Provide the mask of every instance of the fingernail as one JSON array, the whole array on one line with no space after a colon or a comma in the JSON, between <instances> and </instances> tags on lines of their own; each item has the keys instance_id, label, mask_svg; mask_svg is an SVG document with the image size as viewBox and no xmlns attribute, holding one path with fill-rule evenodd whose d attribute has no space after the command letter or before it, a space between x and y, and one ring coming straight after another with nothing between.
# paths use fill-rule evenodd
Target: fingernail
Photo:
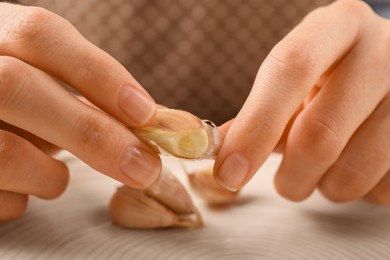
<instances>
[{"instance_id":1,"label":"fingernail","mask_svg":"<svg viewBox=\"0 0 390 260\"><path fill-rule=\"evenodd\" d=\"M134 147L128 147L122 155L119 166L123 173L130 178L145 188L150 186L158 177L160 173L161 169L161 163L158 157L153 155L146 151L140 148Z\"/></svg>"},{"instance_id":2,"label":"fingernail","mask_svg":"<svg viewBox=\"0 0 390 260\"><path fill-rule=\"evenodd\" d=\"M156 109L156 105L152 98L133 87L125 86L120 89L118 96L118 105L123 112L129 117L132 122L138 126L145 125L151 118L154 114Z\"/></svg>"},{"instance_id":3,"label":"fingernail","mask_svg":"<svg viewBox=\"0 0 390 260\"><path fill-rule=\"evenodd\" d=\"M217 181L225 188L232 191L236 191L240 189L248 173L249 167L249 163L247 159L243 156L235 153L233 153L226 158L221 165L216 177Z\"/></svg>"}]
</instances>

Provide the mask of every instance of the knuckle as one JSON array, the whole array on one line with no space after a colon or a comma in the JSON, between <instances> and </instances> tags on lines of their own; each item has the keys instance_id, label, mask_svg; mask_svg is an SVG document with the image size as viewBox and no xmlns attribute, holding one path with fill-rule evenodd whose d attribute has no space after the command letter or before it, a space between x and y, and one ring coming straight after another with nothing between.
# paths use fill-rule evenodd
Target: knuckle
<instances>
[{"instance_id":1,"label":"knuckle","mask_svg":"<svg viewBox=\"0 0 390 260\"><path fill-rule=\"evenodd\" d=\"M336 171L330 172L323 180L320 184L320 189L323 195L332 201L337 202L345 202L358 199L364 196L368 191L369 186L371 182L368 174L355 167L350 164L343 162L340 168Z\"/></svg>"},{"instance_id":2,"label":"knuckle","mask_svg":"<svg viewBox=\"0 0 390 260\"><path fill-rule=\"evenodd\" d=\"M339 132L335 126L334 128L330 120L323 119L319 117L304 117L306 118L297 119L297 124L295 134L295 143L294 147L306 156L315 160L323 161L327 162L331 162L335 161L338 157L343 148L343 141Z\"/></svg>"},{"instance_id":3,"label":"knuckle","mask_svg":"<svg viewBox=\"0 0 390 260\"><path fill-rule=\"evenodd\" d=\"M71 70L71 74L76 75L76 78L85 79L96 79L96 76L100 74L101 72L97 66L95 65L99 64L99 57L92 51L85 51L79 61L79 66L74 66Z\"/></svg>"},{"instance_id":4,"label":"knuckle","mask_svg":"<svg viewBox=\"0 0 390 260\"><path fill-rule=\"evenodd\" d=\"M75 127L74 131L73 136L75 136L78 142L81 153L86 154L94 154L98 151L104 149L107 141L110 137L111 130L113 129L112 125L113 123L108 120L104 119L91 115L85 115L80 119L78 124Z\"/></svg>"},{"instance_id":5,"label":"knuckle","mask_svg":"<svg viewBox=\"0 0 390 260\"><path fill-rule=\"evenodd\" d=\"M299 42L283 41L278 44L271 52L269 56L271 60L272 65L275 70L283 74L291 76L300 75L308 76L313 74L316 70L320 62L319 57L319 53L310 42L305 42L301 41Z\"/></svg>"},{"instance_id":6,"label":"knuckle","mask_svg":"<svg viewBox=\"0 0 390 260\"><path fill-rule=\"evenodd\" d=\"M359 17L367 15L369 13L373 13L372 9L371 8L368 4L363 1L349 0L343 0L339 1L339 3L344 6L349 13L351 13L357 17Z\"/></svg>"},{"instance_id":7,"label":"knuckle","mask_svg":"<svg viewBox=\"0 0 390 260\"><path fill-rule=\"evenodd\" d=\"M30 45L36 40L38 40L46 35L45 29L46 31L47 26L51 24L55 15L49 11L43 8L37 7L27 7L23 9L23 11L18 13L17 21L18 21L17 25L13 28L14 34L16 39L13 40L19 40L23 43Z\"/></svg>"}]
</instances>

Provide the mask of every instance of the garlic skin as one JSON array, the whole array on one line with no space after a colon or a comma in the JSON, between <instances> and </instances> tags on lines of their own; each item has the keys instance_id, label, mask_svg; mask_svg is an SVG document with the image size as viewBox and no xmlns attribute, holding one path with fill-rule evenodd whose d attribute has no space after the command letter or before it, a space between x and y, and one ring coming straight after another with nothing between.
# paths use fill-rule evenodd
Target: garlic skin
<instances>
[{"instance_id":1,"label":"garlic skin","mask_svg":"<svg viewBox=\"0 0 390 260\"><path fill-rule=\"evenodd\" d=\"M203 225L202 216L195 206L186 190L183 186L171 173L167 168L163 168L162 173L158 181L149 188L145 190L134 189L126 186L119 187L110 202L109 209L109 214L112 221L116 225L128 228L148 229L155 228L178 227L198 228Z\"/></svg>"},{"instance_id":2,"label":"garlic skin","mask_svg":"<svg viewBox=\"0 0 390 260\"><path fill-rule=\"evenodd\" d=\"M167 227L179 225L180 221L176 215L161 204L146 195L143 191L133 189L122 185L117 191L110 202L109 210L109 214L113 223L120 226L131 228L147 229Z\"/></svg>"},{"instance_id":3,"label":"garlic skin","mask_svg":"<svg viewBox=\"0 0 390 260\"><path fill-rule=\"evenodd\" d=\"M213 207L216 206L223 206L228 205L236 201L239 193L238 191L234 192L226 189L217 183L214 178L213 173L213 166L209 166L209 167L194 171L188 174L188 177L190 185L195 194L199 196L206 204Z\"/></svg>"},{"instance_id":4,"label":"garlic skin","mask_svg":"<svg viewBox=\"0 0 390 260\"><path fill-rule=\"evenodd\" d=\"M133 129L132 132L158 152L162 154L172 155L179 158L190 159L195 159L210 158L214 157L219 148L223 138L223 134L219 132L213 124L208 124L189 112L179 110L163 108L158 108L155 116L147 126Z\"/></svg>"},{"instance_id":5,"label":"garlic skin","mask_svg":"<svg viewBox=\"0 0 390 260\"><path fill-rule=\"evenodd\" d=\"M193 214L195 211L195 207L193 202L190 196L184 187L179 181L171 172L168 168L164 167L163 166L161 174L158 180L151 186L145 190L146 195L153 198L173 211L178 214Z\"/></svg>"}]
</instances>

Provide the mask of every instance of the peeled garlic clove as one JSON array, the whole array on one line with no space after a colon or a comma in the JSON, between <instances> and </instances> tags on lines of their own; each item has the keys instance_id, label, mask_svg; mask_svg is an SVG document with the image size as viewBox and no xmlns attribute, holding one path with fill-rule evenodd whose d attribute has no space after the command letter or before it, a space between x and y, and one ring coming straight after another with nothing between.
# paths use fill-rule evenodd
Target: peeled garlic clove
<instances>
[{"instance_id":1,"label":"peeled garlic clove","mask_svg":"<svg viewBox=\"0 0 390 260\"><path fill-rule=\"evenodd\" d=\"M201 198L210 206L220 206L229 204L235 201L239 193L231 191L224 188L215 181L213 174L213 166L211 166L206 168L199 170L191 172L188 176L190 185L194 192Z\"/></svg>"},{"instance_id":2,"label":"peeled garlic clove","mask_svg":"<svg viewBox=\"0 0 390 260\"><path fill-rule=\"evenodd\" d=\"M196 213L195 206L190 196L184 187L171 172L167 167L163 167L161 174L158 180L144 192L150 197L158 201L165 206L173 211L178 214L189 214Z\"/></svg>"},{"instance_id":3,"label":"peeled garlic clove","mask_svg":"<svg viewBox=\"0 0 390 260\"><path fill-rule=\"evenodd\" d=\"M153 146L161 153L167 153L180 158L191 159L198 159L204 157L210 157L214 156L219 147L221 142L222 134L215 128L211 125L204 122L194 115L188 112L173 109L159 108L154 118L147 126L139 128L133 129L133 133L145 142Z\"/></svg>"},{"instance_id":4,"label":"peeled garlic clove","mask_svg":"<svg viewBox=\"0 0 390 260\"><path fill-rule=\"evenodd\" d=\"M117 189L117 191L112 198L109 207L109 212L112 222L117 225L129 228L133 228L148 229L153 228L176 227L199 227L199 221L178 215L173 212L154 199L147 196L142 190L138 190L123 186Z\"/></svg>"}]
</instances>

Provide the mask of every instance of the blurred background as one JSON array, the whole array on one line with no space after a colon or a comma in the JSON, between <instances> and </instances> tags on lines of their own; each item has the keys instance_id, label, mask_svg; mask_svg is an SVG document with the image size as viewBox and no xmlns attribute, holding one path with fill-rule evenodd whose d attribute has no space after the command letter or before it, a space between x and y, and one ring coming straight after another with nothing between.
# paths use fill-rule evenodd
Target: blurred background
<instances>
[{"instance_id":1,"label":"blurred background","mask_svg":"<svg viewBox=\"0 0 390 260\"><path fill-rule=\"evenodd\" d=\"M366 2L370 4L375 11L382 16L388 18L390 18L390 0L367 0Z\"/></svg>"},{"instance_id":2,"label":"blurred background","mask_svg":"<svg viewBox=\"0 0 390 260\"><path fill-rule=\"evenodd\" d=\"M87 39L107 52L124 65L127 69L159 103L172 108L187 110L202 118L209 119L218 124L235 117L248 95L260 64L272 47L312 9L333 2L329 0L227 0L161 0L157 1L137 0L110 0L106 1L92 0L50 0L19 0L20 4L42 6L60 15L71 22ZM384 14L388 1L371 1L374 7Z\"/></svg>"}]
</instances>

